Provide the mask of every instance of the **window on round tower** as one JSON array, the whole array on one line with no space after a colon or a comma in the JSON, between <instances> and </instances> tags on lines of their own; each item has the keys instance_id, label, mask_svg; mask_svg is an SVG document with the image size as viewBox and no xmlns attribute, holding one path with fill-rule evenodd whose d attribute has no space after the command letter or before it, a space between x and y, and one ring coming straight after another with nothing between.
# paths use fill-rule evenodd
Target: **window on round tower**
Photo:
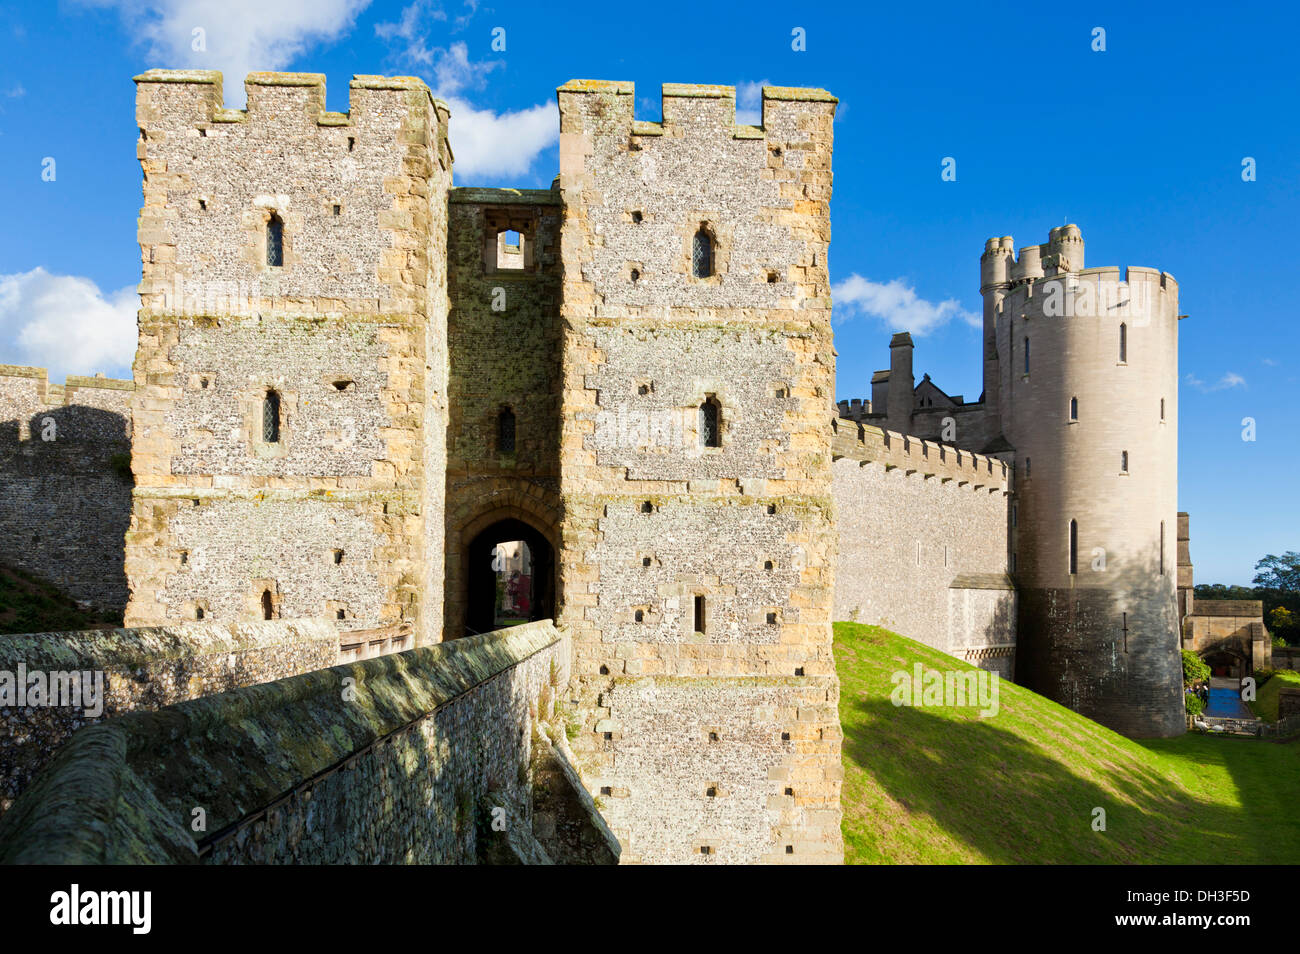
<instances>
[{"instance_id":1,"label":"window on round tower","mask_svg":"<svg viewBox=\"0 0 1300 954\"><path fill-rule=\"evenodd\" d=\"M1069 412L1069 420L1073 422L1078 421L1078 401L1077 397L1073 397L1070 399Z\"/></svg>"},{"instance_id":2,"label":"window on round tower","mask_svg":"<svg viewBox=\"0 0 1300 954\"><path fill-rule=\"evenodd\" d=\"M1069 573L1073 575L1077 574L1078 552L1078 526L1076 520L1071 520L1069 526Z\"/></svg>"},{"instance_id":3,"label":"window on round tower","mask_svg":"<svg viewBox=\"0 0 1300 954\"><path fill-rule=\"evenodd\" d=\"M1127 327L1126 323L1121 323L1119 331L1119 360L1122 364L1127 362Z\"/></svg>"},{"instance_id":4,"label":"window on round tower","mask_svg":"<svg viewBox=\"0 0 1300 954\"><path fill-rule=\"evenodd\" d=\"M1122 474L1127 474L1129 470L1129 454L1126 450L1121 452L1121 466L1120 470Z\"/></svg>"},{"instance_id":5,"label":"window on round tower","mask_svg":"<svg viewBox=\"0 0 1300 954\"><path fill-rule=\"evenodd\" d=\"M1024 339L1024 348L1023 363L1024 367L1023 372L1026 375L1030 373L1030 342L1027 336Z\"/></svg>"}]
</instances>

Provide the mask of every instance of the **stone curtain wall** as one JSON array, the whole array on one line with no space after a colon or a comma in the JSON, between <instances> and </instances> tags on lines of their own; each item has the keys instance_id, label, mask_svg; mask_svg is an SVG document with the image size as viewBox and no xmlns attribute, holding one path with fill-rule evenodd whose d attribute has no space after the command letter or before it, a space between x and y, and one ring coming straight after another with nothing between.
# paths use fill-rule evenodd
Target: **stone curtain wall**
<instances>
[{"instance_id":1,"label":"stone curtain wall","mask_svg":"<svg viewBox=\"0 0 1300 954\"><path fill-rule=\"evenodd\" d=\"M840 862L840 735L830 627L834 546L828 423L835 382L827 269L834 98L821 90L764 89L763 127L737 126L731 87L664 85L662 123L635 121L633 84L573 81L560 88L563 288L563 340L561 620L573 628L584 727L574 749L628 860L647 862ZM698 410L705 400L717 401L721 447L702 447ZM702 226L711 243L712 275L692 274L693 243ZM696 625L695 600L704 600L704 626Z\"/></svg>"},{"instance_id":2,"label":"stone curtain wall","mask_svg":"<svg viewBox=\"0 0 1300 954\"><path fill-rule=\"evenodd\" d=\"M559 313L561 196L557 190L458 188L450 192L448 345L454 358L450 382L447 479L446 576L446 637L464 636L467 593L467 549L475 535L500 518L526 521L558 548L560 409L560 318ZM505 228L523 234L526 250L523 269L496 268L497 235ZM515 415L515 451L499 450L498 417L506 407Z\"/></svg>"},{"instance_id":3,"label":"stone curtain wall","mask_svg":"<svg viewBox=\"0 0 1300 954\"><path fill-rule=\"evenodd\" d=\"M1015 594L1007 572L1008 553L1010 469L1001 460L839 419L836 423L834 481L839 549L835 596L835 619L879 625L1008 677L1014 674Z\"/></svg>"},{"instance_id":4,"label":"stone curtain wall","mask_svg":"<svg viewBox=\"0 0 1300 954\"><path fill-rule=\"evenodd\" d=\"M131 481L127 456L130 450L132 381L71 376L63 386L48 383L45 369L0 365L0 559L50 582L75 599L106 611L120 613L128 601L122 551L130 513Z\"/></svg>"},{"instance_id":5,"label":"stone curtain wall","mask_svg":"<svg viewBox=\"0 0 1300 954\"><path fill-rule=\"evenodd\" d=\"M339 636L334 626L321 620L194 624L147 628L0 636L0 671L16 679L21 664L28 673L98 671L104 674L103 715L89 718L80 707L7 706L0 709L0 811L4 811L77 729L131 712L157 709L174 703L278 679L333 665L339 655Z\"/></svg>"},{"instance_id":6,"label":"stone curtain wall","mask_svg":"<svg viewBox=\"0 0 1300 954\"><path fill-rule=\"evenodd\" d=\"M192 618L243 619L262 616L261 594L270 590L275 615L329 616L348 629L411 622L420 641L441 636L441 557L446 418L446 197L452 160L446 141L447 111L419 80L354 77L347 114L325 111L324 78L317 74L250 74L246 111L223 109L220 73L154 70L137 77L138 152L145 181L139 234L144 266L136 376L133 513L125 560L132 593L126 622L137 625ZM262 405L268 389L280 394L280 441L263 441ZM267 264L267 225L273 215L283 222L283 265Z\"/></svg>"},{"instance_id":7,"label":"stone curtain wall","mask_svg":"<svg viewBox=\"0 0 1300 954\"><path fill-rule=\"evenodd\" d=\"M473 863L486 848L485 839L515 837L532 824L529 774L534 722L568 680L569 644L549 620L341 666L168 707L156 713L130 715L80 732L0 823L0 863ZM505 808L515 830L494 834L479 822L484 802ZM206 831L196 833L192 827L196 807L206 814Z\"/></svg>"}]
</instances>

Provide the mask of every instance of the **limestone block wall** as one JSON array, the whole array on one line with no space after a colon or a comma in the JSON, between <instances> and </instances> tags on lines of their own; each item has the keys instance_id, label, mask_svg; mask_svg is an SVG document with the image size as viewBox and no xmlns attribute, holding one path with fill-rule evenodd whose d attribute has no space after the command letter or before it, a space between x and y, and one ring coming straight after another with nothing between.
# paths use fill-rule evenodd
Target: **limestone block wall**
<instances>
[{"instance_id":1,"label":"limestone block wall","mask_svg":"<svg viewBox=\"0 0 1300 954\"><path fill-rule=\"evenodd\" d=\"M1013 675L1015 648L1015 593L1008 574L1011 472L1003 461L866 425L841 420L836 422L834 488L839 539L834 618L879 625L1009 677Z\"/></svg>"},{"instance_id":2,"label":"limestone block wall","mask_svg":"<svg viewBox=\"0 0 1300 954\"><path fill-rule=\"evenodd\" d=\"M1269 666L1274 655L1263 620L1262 600L1196 600L1193 611L1182 620L1182 648L1192 650L1203 657L1217 653L1228 653L1240 659L1241 675L1247 675L1256 668Z\"/></svg>"},{"instance_id":3,"label":"limestone block wall","mask_svg":"<svg viewBox=\"0 0 1300 954\"><path fill-rule=\"evenodd\" d=\"M122 553L130 511L131 485L129 466L132 382L98 377L70 376L64 386L49 383L45 369L0 365L0 559L53 583L74 598L109 612L121 612L128 600Z\"/></svg>"},{"instance_id":4,"label":"limestone block wall","mask_svg":"<svg viewBox=\"0 0 1300 954\"><path fill-rule=\"evenodd\" d=\"M144 273L134 408L133 466L136 485L125 563L130 585L129 624L192 618L256 618L267 613L261 595L270 594L271 614L327 615L347 626L364 627L406 621L423 641L441 634L441 554L447 390L446 205L452 158L446 143L447 111L418 79L354 77L347 114L324 110L324 78L317 74L251 74L246 111L223 109L220 73L152 70L137 78L138 152L145 178L140 237ZM266 413L278 417L278 437L265 436ZM280 410L265 410L272 393Z\"/></svg>"},{"instance_id":5,"label":"limestone block wall","mask_svg":"<svg viewBox=\"0 0 1300 954\"><path fill-rule=\"evenodd\" d=\"M534 723L548 714L556 692L568 679L569 646L563 635L548 621L335 667L166 707L157 713L128 715L80 732L0 822L0 861L8 863L472 863L488 848L483 839L514 837L532 826L530 758ZM480 816L486 799L509 810L514 833L494 833ZM196 806L206 812L206 831L191 829Z\"/></svg>"},{"instance_id":6,"label":"limestone block wall","mask_svg":"<svg viewBox=\"0 0 1300 954\"><path fill-rule=\"evenodd\" d=\"M306 619L263 622L195 624L113 630L0 636L0 670L15 682L0 689L16 692L20 672L53 683L56 674L101 673L103 680L102 714L88 715L84 706L33 704L20 706L8 699L0 709L0 811L4 811L79 728L137 711L150 711L179 702L335 665L339 652L339 634L328 621Z\"/></svg>"},{"instance_id":7,"label":"limestone block wall","mask_svg":"<svg viewBox=\"0 0 1300 954\"><path fill-rule=\"evenodd\" d=\"M560 490L563 498L561 567L562 618L573 630L584 730L575 746L591 790L618 794L610 816L627 858L642 861L840 861L839 826L839 733L830 628L834 546L828 425L834 382L827 275L833 98L821 90L766 89L762 127L737 126L731 87L664 86L662 124L634 120L632 84L573 81L560 88L561 131L563 375ZM720 446L703 447L699 414L707 401L718 409ZM694 246L702 232L711 265L695 274ZM789 778L798 778L797 796L783 803ZM700 747L711 731L726 744Z\"/></svg>"},{"instance_id":8,"label":"limestone block wall","mask_svg":"<svg viewBox=\"0 0 1300 954\"><path fill-rule=\"evenodd\" d=\"M560 404L560 237L561 197L559 191L463 188L450 193L448 341L454 358L449 393L445 599L447 603L445 631L449 639L465 634L468 548L476 535L501 519L516 519L528 524L544 536L551 548L558 548ZM508 231L524 236L521 262L498 260L499 246ZM514 450L501 446L499 430L503 411L513 416Z\"/></svg>"}]
</instances>

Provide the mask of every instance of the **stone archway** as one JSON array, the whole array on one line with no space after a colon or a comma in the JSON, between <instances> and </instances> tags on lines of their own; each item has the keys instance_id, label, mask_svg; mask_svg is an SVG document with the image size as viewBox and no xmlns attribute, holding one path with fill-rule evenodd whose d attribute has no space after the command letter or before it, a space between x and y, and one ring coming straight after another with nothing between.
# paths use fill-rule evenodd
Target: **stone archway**
<instances>
[{"instance_id":1,"label":"stone archway","mask_svg":"<svg viewBox=\"0 0 1300 954\"><path fill-rule=\"evenodd\" d=\"M1210 667L1212 677L1240 679L1250 674L1249 658L1236 651L1222 647L1218 647L1200 653L1202 660Z\"/></svg>"},{"instance_id":2,"label":"stone archway","mask_svg":"<svg viewBox=\"0 0 1300 954\"><path fill-rule=\"evenodd\" d=\"M507 517L491 524L479 532L470 540L465 553L465 576L466 590L464 636L490 631L500 626L495 616L498 572L493 567L494 552L499 544L521 541L526 545L531 568L523 578L528 581L526 597L522 602L522 615L531 620L553 618L555 598L555 560L553 547L541 532L524 521Z\"/></svg>"},{"instance_id":3,"label":"stone archway","mask_svg":"<svg viewBox=\"0 0 1300 954\"><path fill-rule=\"evenodd\" d=\"M536 618L554 618L559 608L558 573L559 508L544 501L544 495L534 488L513 488L488 495L487 502L479 495L479 507L472 510L468 500L450 511L446 538L444 639L460 638L473 629L480 631L484 621L481 603L483 579L476 583L477 626L470 626L470 577L483 572L484 566L491 572L491 552L496 543L522 539L545 565L534 569L536 596L531 602L546 614Z\"/></svg>"}]
</instances>

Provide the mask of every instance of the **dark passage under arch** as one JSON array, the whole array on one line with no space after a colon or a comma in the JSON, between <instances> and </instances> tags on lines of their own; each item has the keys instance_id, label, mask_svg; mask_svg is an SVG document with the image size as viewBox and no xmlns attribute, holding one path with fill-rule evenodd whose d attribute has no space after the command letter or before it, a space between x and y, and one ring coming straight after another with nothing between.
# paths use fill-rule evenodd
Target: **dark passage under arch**
<instances>
[{"instance_id":1,"label":"dark passage under arch","mask_svg":"<svg viewBox=\"0 0 1300 954\"><path fill-rule=\"evenodd\" d=\"M525 598L517 602L527 610L520 613L530 620L554 618L555 584L555 564L553 548L544 535L529 524L515 518L505 518L488 526L469 542L466 555L467 585L466 601L465 636L496 629L498 571L493 568L494 550L500 544L521 541L526 545L530 563Z\"/></svg>"}]
</instances>

